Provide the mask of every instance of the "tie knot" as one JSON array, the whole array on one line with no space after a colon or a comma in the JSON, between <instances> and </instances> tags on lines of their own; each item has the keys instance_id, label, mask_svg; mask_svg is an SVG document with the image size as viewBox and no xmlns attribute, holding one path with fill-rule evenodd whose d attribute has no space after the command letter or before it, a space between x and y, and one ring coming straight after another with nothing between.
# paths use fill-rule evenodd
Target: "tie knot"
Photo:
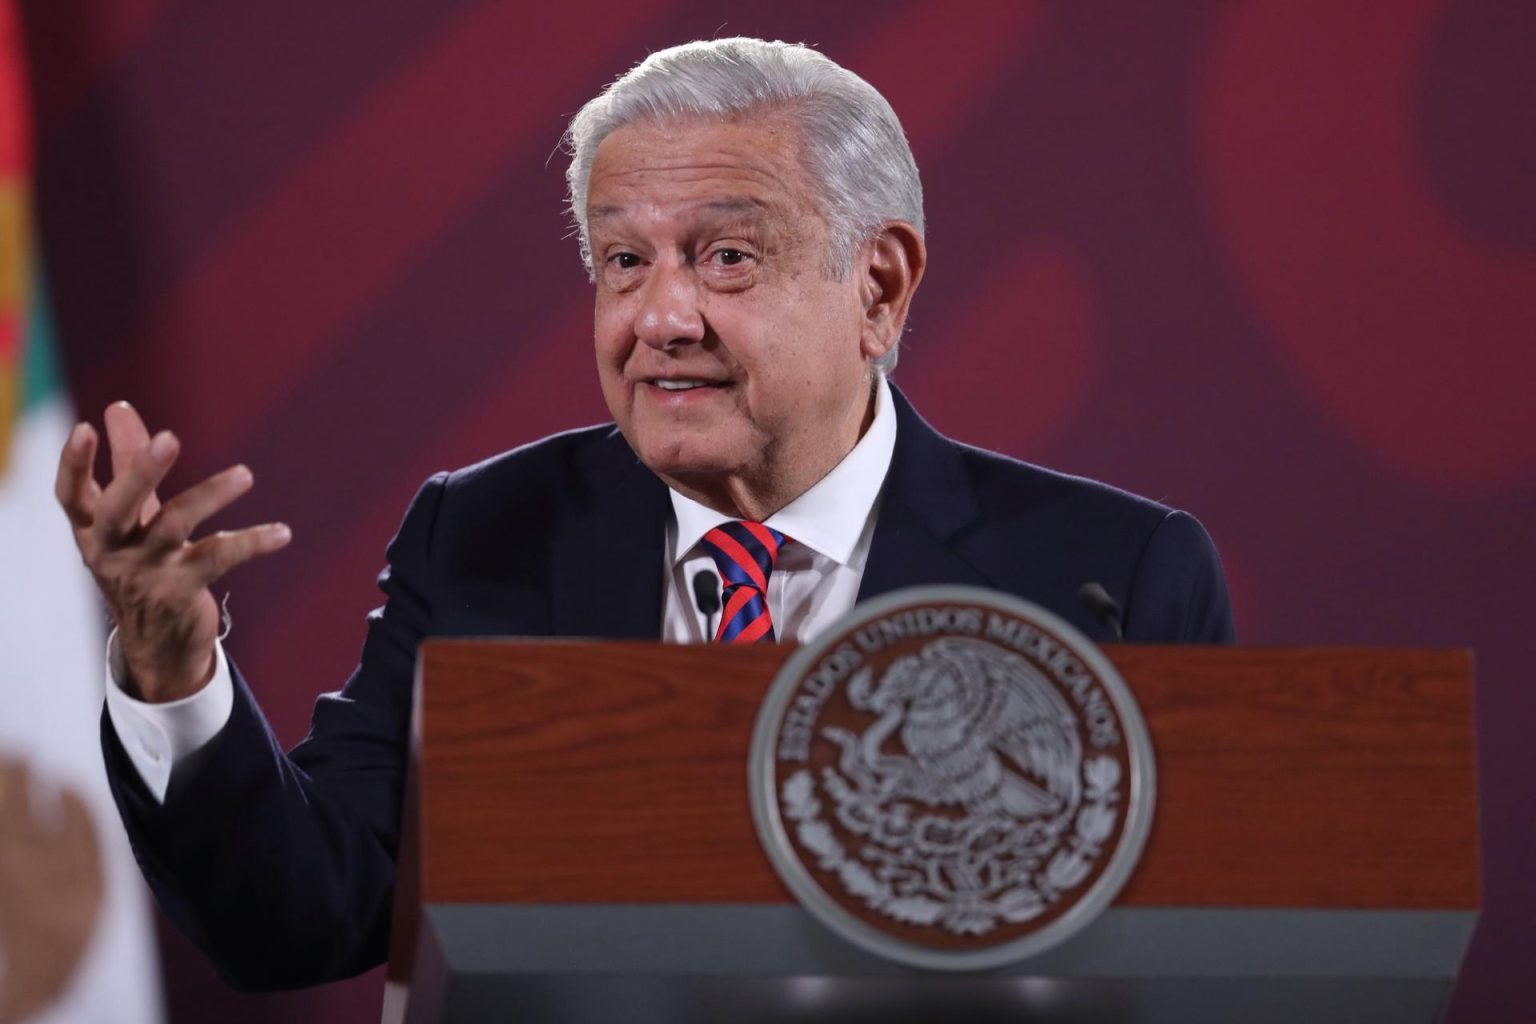
<instances>
[{"instance_id":1,"label":"tie knot","mask_svg":"<svg viewBox=\"0 0 1536 1024\"><path fill-rule=\"evenodd\" d=\"M772 570L780 549L786 538L783 534L757 522L731 521L712 529L703 537L702 542L713 558L727 587L747 585L766 595L768 577Z\"/></svg>"}]
</instances>

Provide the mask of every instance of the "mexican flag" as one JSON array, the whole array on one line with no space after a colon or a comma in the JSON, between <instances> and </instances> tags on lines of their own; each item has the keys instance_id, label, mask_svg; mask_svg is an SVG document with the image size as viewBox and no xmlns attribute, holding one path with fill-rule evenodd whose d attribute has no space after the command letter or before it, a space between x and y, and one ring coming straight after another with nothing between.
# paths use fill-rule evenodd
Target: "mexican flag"
<instances>
[{"instance_id":1,"label":"mexican flag","mask_svg":"<svg viewBox=\"0 0 1536 1024\"><path fill-rule=\"evenodd\" d=\"M14 0L0 0L0 1020L25 1019L31 1024L111 1021L138 1024L163 1021L156 948L146 894L105 783L98 738L104 684L104 618L52 489L58 458L75 417L63 385L31 230L31 145L22 36Z\"/></svg>"}]
</instances>

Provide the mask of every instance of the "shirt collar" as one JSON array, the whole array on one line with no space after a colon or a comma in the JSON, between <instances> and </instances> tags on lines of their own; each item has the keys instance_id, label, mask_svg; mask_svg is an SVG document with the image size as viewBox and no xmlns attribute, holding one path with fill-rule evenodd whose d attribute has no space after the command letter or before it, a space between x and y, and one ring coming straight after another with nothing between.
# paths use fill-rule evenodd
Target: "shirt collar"
<instances>
[{"instance_id":1,"label":"shirt collar","mask_svg":"<svg viewBox=\"0 0 1536 1024\"><path fill-rule=\"evenodd\" d=\"M844 459L812 487L769 518L765 524L843 566L848 564L875 504L892 459L896 434L896 420L888 383L883 374L877 372L875 417L868 430ZM732 519L669 488L677 532L673 556L674 565L685 559L708 531Z\"/></svg>"}]
</instances>

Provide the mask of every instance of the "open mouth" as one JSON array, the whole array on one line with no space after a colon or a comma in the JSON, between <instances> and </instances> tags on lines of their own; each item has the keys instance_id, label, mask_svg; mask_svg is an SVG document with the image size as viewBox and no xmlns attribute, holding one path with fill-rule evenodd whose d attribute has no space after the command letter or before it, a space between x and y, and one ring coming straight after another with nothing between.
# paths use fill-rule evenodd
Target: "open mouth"
<instances>
[{"instance_id":1,"label":"open mouth","mask_svg":"<svg viewBox=\"0 0 1536 1024\"><path fill-rule=\"evenodd\" d=\"M707 388L719 388L728 386L728 382L697 379L657 379L650 382L655 386L667 392L681 392Z\"/></svg>"}]
</instances>

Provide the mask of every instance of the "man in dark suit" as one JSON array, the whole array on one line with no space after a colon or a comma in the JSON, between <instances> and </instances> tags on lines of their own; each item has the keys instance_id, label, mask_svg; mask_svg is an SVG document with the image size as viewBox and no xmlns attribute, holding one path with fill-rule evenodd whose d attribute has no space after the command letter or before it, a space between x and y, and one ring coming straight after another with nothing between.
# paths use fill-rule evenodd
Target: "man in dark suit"
<instances>
[{"instance_id":1,"label":"man in dark suit","mask_svg":"<svg viewBox=\"0 0 1536 1024\"><path fill-rule=\"evenodd\" d=\"M720 39L656 53L586 106L571 124L570 198L596 288L595 336L600 383L616 425L563 434L426 483L389 548L385 605L373 614L360 666L342 691L318 701L310 736L289 755L278 749L246 685L217 642L219 618L208 584L236 564L282 547L289 535L279 524L191 541L195 526L250 487L250 473L237 466L160 505L153 492L178 452L170 433L152 438L126 404L107 410L115 479L103 490L89 474L97 437L82 423L61 455L59 497L118 624L102 739L115 794L144 869L168 913L241 985L299 985L360 971L385 955L416 649L425 635L589 635L742 642L814 636L860 599L915 583L973 583L1031 598L1093 632L1101 625L1077 597L1084 582L1099 582L1121 607L1126 639L1157 642L1230 640L1233 628L1219 562L1206 534L1192 518L1110 488L965 447L935 434L887 381L911 299L926 266L918 175L894 112L867 83L803 46ZM729 583L718 626L691 601L690 580L715 566Z\"/></svg>"}]
</instances>

